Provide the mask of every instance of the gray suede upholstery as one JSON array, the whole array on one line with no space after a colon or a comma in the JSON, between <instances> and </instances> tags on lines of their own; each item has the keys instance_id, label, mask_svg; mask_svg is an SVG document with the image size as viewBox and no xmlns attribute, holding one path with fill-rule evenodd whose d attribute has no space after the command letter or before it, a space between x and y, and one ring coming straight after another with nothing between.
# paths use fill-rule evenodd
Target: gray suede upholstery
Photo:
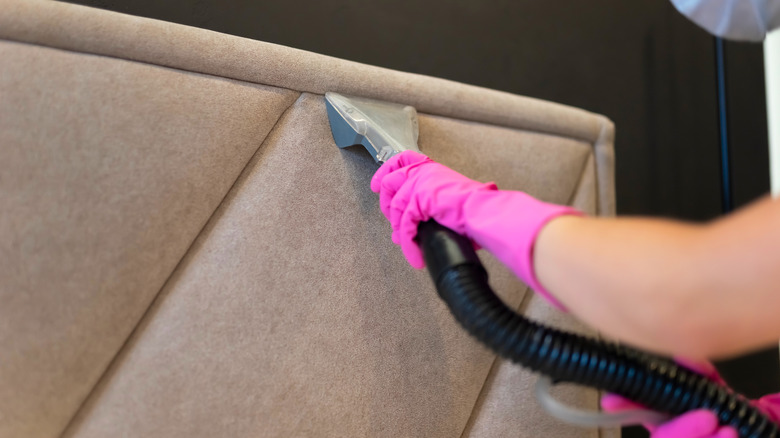
<instances>
[{"instance_id":1,"label":"gray suede upholstery","mask_svg":"<svg viewBox=\"0 0 780 438\"><path fill-rule=\"evenodd\" d=\"M0 437L383 436L435 437L556 436L617 436L616 430L586 430L563 425L541 412L530 392L536 376L497 358L463 332L437 297L425 272L410 268L389 238L390 229L368 184L376 165L362 149L338 150L331 139L322 94L330 90L415 105L420 112L421 151L473 178L530 193L546 201L574 205L591 214L612 215L614 210L612 124L604 117L570 107L433 78L387 70L269 44L158 21L43 0L0 0L0 315ZM537 297L488 254L481 252L495 289L512 306L534 319L585 333L593 332ZM597 392L567 387L559 398L588 409L598 409Z\"/></svg>"}]
</instances>

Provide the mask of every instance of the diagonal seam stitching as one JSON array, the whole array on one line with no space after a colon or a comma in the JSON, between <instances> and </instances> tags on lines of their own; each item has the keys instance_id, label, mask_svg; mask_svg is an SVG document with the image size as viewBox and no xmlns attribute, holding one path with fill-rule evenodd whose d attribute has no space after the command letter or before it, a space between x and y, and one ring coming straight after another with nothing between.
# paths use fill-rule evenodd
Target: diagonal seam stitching
<instances>
[{"instance_id":1,"label":"diagonal seam stitching","mask_svg":"<svg viewBox=\"0 0 780 438\"><path fill-rule=\"evenodd\" d=\"M604 116L601 121L601 129L598 137L593 144L594 162L596 174L596 203L597 211L599 216L615 216L614 207L615 198L614 187L615 170L614 161L614 124ZM613 205L611 209L606 207L604 204L612 200ZM610 159L611 155L611 159L609 163L604 163L604 161ZM610 185L612 189L610 192Z\"/></svg>"},{"instance_id":2,"label":"diagonal seam stitching","mask_svg":"<svg viewBox=\"0 0 780 438\"><path fill-rule=\"evenodd\" d=\"M298 96L281 112L277 120L249 158L225 194L194 237L168 276L154 296L130 332L93 385L59 434L59 438L64 437L95 392L102 383L122 353L136 334L139 328L159 299L176 272L180 269L184 261L193 249L204 231L210 227L217 214L230 196L239 181L241 181L250 164L258 153L262 150L268 139L279 124L295 104L300 101L304 93L300 92Z\"/></svg>"},{"instance_id":3,"label":"diagonal seam stitching","mask_svg":"<svg viewBox=\"0 0 780 438\"><path fill-rule=\"evenodd\" d=\"M477 406L480 399L486 391L488 391L487 383L496 371L499 363L499 356L495 354L493 360L475 400L472 409L462 430L459 437L464 438L469 427L473 422L480 411ZM573 189L565 205L571 205L574 199L582 188L584 176L588 169L588 165L592 158L595 159L595 144L585 159L584 159L577 183ZM530 288L526 286L525 295L515 310L519 309L530 300L533 293ZM599 428L599 436L602 434Z\"/></svg>"},{"instance_id":4,"label":"diagonal seam stitching","mask_svg":"<svg viewBox=\"0 0 780 438\"><path fill-rule=\"evenodd\" d=\"M566 205L571 206L574 200L579 193L583 187L583 181L586 173L588 169L588 165L593 158L595 161L595 150L591 150L588 155L585 159L581 169L577 184L575 186L566 203Z\"/></svg>"},{"instance_id":5,"label":"diagonal seam stitching","mask_svg":"<svg viewBox=\"0 0 780 438\"><path fill-rule=\"evenodd\" d=\"M488 389L487 383L493 375L497 368L499 363L499 356L495 354L483 383L476 397L471 411L465 423L461 433L459 435L460 438L465 438L467 432L472 425L477 415L482 410L477 407L482 396Z\"/></svg>"},{"instance_id":6,"label":"diagonal seam stitching","mask_svg":"<svg viewBox=\"0 0 780 438\"><path fill-rule=\"evenodd\" d=\"M477 405L484 393L489 390L487 383L498 368L499 360L499 356L495 355L481 387L475 400L471 411L459 437L464 438L469 427L473 422L480 411ZM587 171L589 162L595 157L595 150L591 150L589 154L584 160L578 181L565 205L571 205L574 199L582 188L584 176ZM533 293L530 288L526 286L525 295L515 310L516 311L521 308L530 300ZM601 437L601 429L598 430L599 437Z\"/></svg>"},{"instance_id":7,"label":"diagonal seam stitching","mask_svg":"<svg viewBox=\"0 0 780 438\"><path fill-rule=\"evenodd\" d=\"M479 400L481 399L484 393L489 390L487 383L497 370L499 363L500 365L499 355L495 354L491 363L489 370L475 399L470 413L459 436L460 438L464 438L467 431L474 421L481 409L478 409ZM527 285L525 288L525 294L520 302L514 310L516 312L520 309L531 299L533 292Z\"/></svg>"}]
</instances>

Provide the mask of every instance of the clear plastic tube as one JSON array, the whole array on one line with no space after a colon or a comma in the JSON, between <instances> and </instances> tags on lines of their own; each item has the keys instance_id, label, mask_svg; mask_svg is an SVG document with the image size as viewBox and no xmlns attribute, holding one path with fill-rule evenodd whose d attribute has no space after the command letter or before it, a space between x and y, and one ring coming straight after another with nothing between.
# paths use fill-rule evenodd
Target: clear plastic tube
<instances>
[{"instance_id":1,"label":"clear plastic tube","mask_svg":"<svg viewBox=\"0 0 780 438\"><path fill-rule=\"evenodd\" d=\"M610 427L652 423L655 424L668 421L671 416L650 410L640 409L611 413L607 413L596 411L586 411L567 406L554 398L550 391L554 385L553 381L547 376L540 376L535 387L535 395L541 406L552 416L564 422L578 426L591 427Z\"/></svg>"}]
</instances>

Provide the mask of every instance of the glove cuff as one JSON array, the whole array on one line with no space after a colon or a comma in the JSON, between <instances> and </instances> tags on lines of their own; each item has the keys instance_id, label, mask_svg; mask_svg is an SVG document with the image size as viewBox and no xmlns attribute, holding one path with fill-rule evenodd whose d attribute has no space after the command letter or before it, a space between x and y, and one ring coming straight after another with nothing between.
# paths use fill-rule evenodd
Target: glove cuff
<instances>
[{"instance_id":1,"label":"glove cuff","mask_svg":"<svg viewBox=\"0 0 780 438\"><path fill-rule=\"evenodd\" d=\"M568 309L543 286L538 279L534 267L534 249L537 238L543 227L556 218L565 215L573 215L582 216L585 214L573 207L548 204L549 208L544 216L540 217L533 232L532 238L524 249L522 247L523 256L518 258L528 264L521 266L522 271L516 275L525 280L526 284L547 300L555 307L564 312L568 312Z\"/></svg>"},{"instance_id":2,"label":"glove cuff","mask_svg":"<svg viewBox=\"0 0 780 438\"><path fill-rule=\"evenodd\" d=\"M531 288L542 296L558 309L566 311L565 307L538 281L533 264L535 242L542 228L552 220L563 215L584 215L581 211L569 206L563 206L540 201L525 193L516 191L475 192L464 205L467 234L481 246L491 252Z\"/></svg>"}]
</instances>

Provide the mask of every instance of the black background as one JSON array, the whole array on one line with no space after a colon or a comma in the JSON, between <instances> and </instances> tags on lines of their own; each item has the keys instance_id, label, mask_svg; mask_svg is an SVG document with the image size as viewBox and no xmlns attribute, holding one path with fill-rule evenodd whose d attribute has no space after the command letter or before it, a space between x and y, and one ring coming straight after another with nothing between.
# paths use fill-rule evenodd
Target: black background
<instances>
[{"instance_id":1,"label":"black background","mask_svg":"<svg viewBox=\"0 0 780 438\"><path fill-rule=\"evenodd\" d=\"M707 220L721 213L720 173L714 39L678 13L667 0L489 0L415 0L289 0L282 2L247 0L75 0L82 4L195 26L389 68L435 76L572 105L606 115L616 123L616 177L618 213L662 216L691 220ZM768 147L762 46L748 43L726 43L729 130L735 206L742 205L769 191ZM736 375L746 375L744 366L730 369ZM771 353L763 358L776 367L777 360ZM625 436L642 436L639 432L627 430Z\"/></svg>"}]
</instances>

